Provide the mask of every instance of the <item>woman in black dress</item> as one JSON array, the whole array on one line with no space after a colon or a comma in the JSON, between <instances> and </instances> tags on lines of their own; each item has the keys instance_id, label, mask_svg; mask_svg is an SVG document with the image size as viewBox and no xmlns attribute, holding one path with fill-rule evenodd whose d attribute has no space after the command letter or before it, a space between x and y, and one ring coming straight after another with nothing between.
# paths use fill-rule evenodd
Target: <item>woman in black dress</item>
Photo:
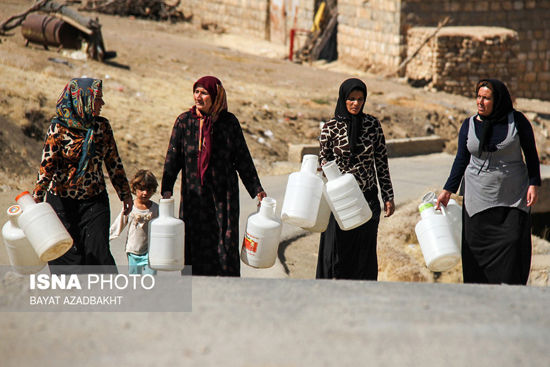
<instances>
[{"instance_id":1,"label":"woman in black dress","mask_svg":"<svg viewBox=\"0 0 550 367\"><path fill-rule=\"evenodd\" d=\"M376 280L378 273L377 251L377 233L381 210L378 197L379 185L384 205L385 217L391 216L394 211L393 191L389 171L385 138L379 121L373 116L364 113L363 109L367 95L366 85L359 79L352 78L347 80L340 86L339 95L334 117L322 127L320 138L320 164L335 160L341 172L353 174L359 185L373 213L372 218L366 223L352 230L344 231L340 229L332 214L327 229L321 236L316 278L325 278Z\"/></svg>"},{"instance_id":2,"label":"woman in black dress","mask_svg":"<svg viewBox=\"0 0 550 367\"><path fill-rule=\"evenodd\" d=\"M541 183L539 161L532 128L526 117L514 108L508 89L501 81L493 79L484 79L479 81L476 88L477 104L477 114L465 119L459 132L457 152L450 175L437 201L437 208L440 204L447 205L451 195L457 191L464 177L464 192L462 246L462 256L463 278L465 283L491 283L526 284L529 276L531 258L530 209L536 202L538 197L538 187Z\"/></svg>"},{"instance_id":3,"label":"woman in black dress","mask_svg":"<svg viewBox=\"0 0 550 367\"><path fill-rule=\"evenodd\" d=\"M240 276L239 237L239 192L237 172L251 197L257 197L261 201L266 195L262 187L237 118L227 110L226 94L221 82L216 77L206 76L199 79L193 87L195 105L176 119L167 152L162 181L161 191L164 199L171 197L178 173L181 171L181 196L179 216L185 223L185 265L192 265L192 275Z\"/></svg>"}]
</instances>

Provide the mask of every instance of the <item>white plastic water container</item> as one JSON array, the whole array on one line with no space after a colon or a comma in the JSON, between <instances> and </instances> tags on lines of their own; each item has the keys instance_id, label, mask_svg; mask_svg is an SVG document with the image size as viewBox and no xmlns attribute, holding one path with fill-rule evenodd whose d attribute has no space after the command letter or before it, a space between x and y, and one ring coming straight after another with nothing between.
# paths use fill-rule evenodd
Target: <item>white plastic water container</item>
<instances>
[{"instance_id":1,"label":"white plastic water container","mask_svg":"<svg viewBox=\"0 0 550 367\"><path fill-rule=\"evenodd\" d=\"M20 205L12 205L7 210L7 214L9 219L4 225L2 229L2 234L3 240L8 256L11 265L16 272L20 274L33 274L39 272L46 264L46 262L42 261L38 256L22 230L18 225L17 219L22 212Z\"/></svg>"},{"instance_id":2,"label":"white plastic water container","mask_svg":"<svg viewBox=\"0 0 550 367\"><path fill-rule=\"evenodd\" d=\"M331 210L327 200L326 188L324 185L323 191L315 224L312 227L302 228L311 232L325 232L328 226L329 221L331 212ZM318 172L318 174L322 179L324 184L326 184L326 179L322 177L322 172Z\"/></svg>"},{"instance_id":3,"label":"white plastic water container","mask_svg":"<svg viewBox=\"0 0 550 367\"><path fill-rule=\"evenodd\" d=\"M322 168L328 180L326 187L327 200L329 205L340 228L345 231L353 229L367 222L372 216L372 212L358 184L353 175L349 173L341 174L341 173L335 161L331 161L326 163Z\"/></svg>"},{"instance_id":4,"label":"white plastic water container","mask_svg":"<svg viewBox=\"0 0 550 367\"><path fill-rule=\"evenodd\" d=\"M276 217L276 200L266 196L261 202L260 210L255 214L249 216L247 223L241 250L241 258L244 263L255 268L268 268L273 266L276 260L282 227L280 220Z\"/></svg>"},{"instance_id":5,"label":"white plastic water container","mask_svg":"<svg viewBox=\"0 0 550 367\"><path fill-rule=\"evenodd\" d=\"M461 248L462 234L462 207L454 199L450 199L445 207L446 211L446 217L450 224L452 229L455 236L456 241L460 249ZM435 208L437 201L437 197L435 192L428 192L423 196L422 201L424 203L431 202Z\"/></svg>"},{"instance_id":6,"label":"white plastic water container","mask_svg":"<svg viewBox=\"0 0 550 367\"><path fill-rule=\"evenodd\" d=\"M460 253L458 245L445 209L442 205L441 211L436 211L433 201L428 202L424 202L419 205L419 210L422 218L415 227L415 231L428 269L434 272L439 272L448 270L455 266L460 260Z\"/></svg>"},{"instance_id":7,"label":"white plastic water container","mask_svg":"<svg viewBox=\"0 0 550 367\"><path fill-rule=\"evenodd\" d=\"M461 248L462 240L462 208L454 199L450 199L446 207L446 211L447 217L453 230L459 249Z\"/></svg>"},{"instance_id":8,"label":"white plastic water container","mask_svg":"<svg viewBox=\"0 0 550 367\"><path fill-rule=\"evenodd\" d=\"M174 216L174 197L167 199L161 199L159 203L159 216L151 221L149 228L149 246L148 255L150 268L163 271L179 271L183 269L184 265L184 222Z\"/></svg>"},{"instance_id":9,"label":"white plastic water container","mask_svg":"<svg viewBox=\"0 0 550 367\"><path fill-rule=\"evenodd\" d=\"M283 222L304 228L312 227L315 225L321 200L324 185L322 179L317 175L318 159L317 155L304 155L300 171L290 174L287 185L281 213L281 218Z\"/></svg>"},{"instance_id":10,"label":"white plastic water container","mask_svg":"<svg viewBox=\"0 0 550 367\"><path fill-rule=\"evenodd\" d=\"M27 190L16 197L16 201L21 207L22 211L17 220L19 227L21 228L40 259L45 262L53 260L58 258L67 252L72 246L73 242L72 238L53 209L50 204L46 202L36 203Z\"/></svg>"}]
</instances>

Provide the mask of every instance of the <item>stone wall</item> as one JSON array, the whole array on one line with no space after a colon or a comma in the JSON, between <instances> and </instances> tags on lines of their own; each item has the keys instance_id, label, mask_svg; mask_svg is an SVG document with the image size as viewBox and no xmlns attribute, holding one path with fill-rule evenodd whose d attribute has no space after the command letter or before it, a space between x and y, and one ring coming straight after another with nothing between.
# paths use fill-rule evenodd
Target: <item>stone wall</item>
<instances>
[{"instance_id":1,"label":"stone wall","mask_svg":"<svg viewBox=\"0 0 550 367\"><path fill-rule=\"evenodd\" d=\"M519 51L517 57L517 89L513 92L517 97L536 98L550 100L550 0L496 0L492 1L464 0L459 1L451 0L401 0L401 34L405 35L410 27L425 26L435 26L446 16L450 16L452 20L451 26L492 26L508 28L518 32ZM487 77L493 76L493 70L487 70Z\"/></svg>"},{"instance_id":2,"label":"stone wall","mask_svg":"<svg viewBox=\"0 0 550 367\"><path fill-rule=\"evenodd\" d=\"M179 6L185 15L193 14L193 22L198 24L205 23L215 23L229 33L247 34L257 38L269 40L276 43L288 44L288 38L291 28L311 29L314 13L314 0L186 0ZM278 11L274 14L270 14L270 6L275 5L274 9ZM278 8L282 5L285 5L285 12Z\"/></svg>"},{"instance_id":3,"label":"stone wall","mask_svg":"<svg viewBox=\"0 0 550 367\"><path fill-rule=\"evenodd\" d=\"M268 23L268 0L184 0L178 9L183 11L185 15L193 14L193 22L198 24L205 23L215 23L222 28L229 32L239 34L247 34L262 39L268 39L269 34Z\"/></svg>"},{"instance_id":4,"label":"stone wall","mask_svg":"<svg viewBox=\"0 0 550 367\"><path fill-rule=\"evenodd\" d=\"M405 36L400 34L400 6L401 0L373 0L369 1L357 0L338 0L338 50L339 60L357 68L375 71L387 71L395 69L400 63L405 46Z\"/></svg>"},{"instance_id":5,"label":"stone wall","mask_svg":"<svg viewBox=\"0 0 550 367\"><path fill-rule=\"evenodd\" d=\"M290 31L291 28L310 30L312 28L314 15L314 0L287 0L287 29Z\"/></svg>"},{"instance_id":6,"label":"stone wall","mask_svg":"<svg viewBox=\"0 0 550 367\"><path fill-rule=\"evenodd\" d=\"M490 1L462 0L337 0L339 19L337 40L339 59L356 68L375 72L384 71L394 71L407 56L407 31L413 27L435 27L446 15L452 18L451 26L484 26L508 28L517 32L519 49L517 56L517 87L514 93L517 97L536 98L550 100L550 0L496 0ZM199 23L215 23L230 32L249 35L274 42L288 44L288 35L291 28L310 29L313 20L315 0L185 0L180 7L185 13L194 15L193 21ZM277 15L269 12L271 7L285 5L286 11ZM487 77L495 77L496 70L487 70Z\"/></svg>"},{"instance_id":7,"label":"stone wall","mask_svg":"<svg viewBox=\"0 0 550 367\"><path fill-rule=\"evenodd\" d=\"M410 79L417 81L429 81L429 85L439 90L467 96L475 96L475 86L478 80L487 77L490 69L490 76L504 81L513 94L517 89L517 74L519 45L517 32L509 29L494 27L443 27L427 44L422 47L416 57L411 60L406 69L406 76ZM412 54L423 42L430 35L434 33L436 27L416 27L409 29L407 36L407 46L408 54Z\"/></svg>"}]
</instances>

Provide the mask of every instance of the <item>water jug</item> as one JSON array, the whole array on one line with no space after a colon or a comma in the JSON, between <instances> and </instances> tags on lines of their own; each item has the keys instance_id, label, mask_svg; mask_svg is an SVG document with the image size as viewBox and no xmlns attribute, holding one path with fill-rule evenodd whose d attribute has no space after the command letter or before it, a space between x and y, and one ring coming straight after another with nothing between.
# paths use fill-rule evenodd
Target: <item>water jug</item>
<instances>
[{"instance_id":1,"label":"water jug","mask_svg":"<svg viewBox=\"0 0 550 367\"><path fill-rule=\"evenodd\" d=\"M153 269L167 271L178 271L183 269L184 265L184 222L174 216L174 197L167 199L160 199L159 206L159 216L151 221L149 228L149 266Z\"/></svg>"},{"instance_id":2,"label":"water jug","mask_svg":"<svg viewBox=\"0 0 550 367\"><path fill-rule=\"evenodd\" d=\"M330 207L327 200L326 188L324 185L322 195L319 207L318 213L315 224L312 227L302 228L311 232L322 232L326 231L329 222L331 211ZM318 174L322 179L324 184L326 184L326 178L322 178L322 172L318 172Z\"/></svg>"},{"instance_id":3,"label":"water jug","mask_svg":"<svg viewBox=\"0 0 550 367\"><path fill-rule=\"evenodd\" d=\"M34 274L41 270L46 264L46 263L39 258L34 249L26 237L23 231L17 224L17 219L22 212L20 205L12 205L7 210L7 214L9 219L4 225L2 229L2 235L10 263L14 270L20 274Z\"/></svg>"},{"instance_id":4,"label":"water jug","mask_svg":"<svg viewBox=\"0 0 550 367\"><path fill-rule=\"evenodd\" d=\"M450 222L455 238L460 250L462 241L462 208L454 199L450 199L446 207L447 218Z\"/></svg>"},{"instance_id":5,"label":"water jug","mask_svg":"<svg viewBox=\"0 0 550 367\"><path fill-rule=\"evenodd\" d=\"M372 217L372 213L368 204L358 184L353 175L349 173L341 174L341 173L335 161L325 163L322 168L328 180L326 187L327 199L329 205L340 228L345 231L353 229L365 223Z\"/></svg>"},{"instance_id":6,"label":"water jug","mask_svg":"<svg viewBox=\"0 0 550 367\"><path fill-rule=\"evenodd\" d=\"M280 221L276 215L276 200L270 197L266 197L262 200L259 212L249 217L247 223L241 251L241 258L244 263L250 266L258 268L268 268L274 265L277 255L282 226Z\"/></svg>"},{"instance_id":7,"label":"water jug","mask_svg":"<svg viewBox=\"0 0 550 367\"><path fill-rule=\"evenodd\" d=\"M431 271L438 272L449 270L459 262L460 258L460 254L456 239L447 216L446 209L442 206L440 211L436 211L434 203L430 201L426 202L422 202L419 206L419 210L421 215L421 219L414 228L427 266Z\"/></svg>"},{"instance_id":8,"label":"water jug","mask_svg":"<svg viewBox=\"0 0 550 367\"><path fill-rule=\"evenodd\" d=\"M450 199L445 207L446 211L446 217L450 224L457 243L460 249L461 248L462 232L462 208L454 199ZM437 200L437 195L433 192L428 192L423 196L422 201L424 203L431 202L435 207Z\"/></svg>"},{"instance_id":9,"label":"water jug","mask_svg":"<svg viewBox=\"0 0 550 367\"><path fill-rule=\"evenodd\" d=\"M72 246L73 240L68 232L49 203L43 202L37 204L27 190L16 197L17 203L21 206L22 212L17 219L19 227L23 230L28 240L41 260L45 262L53 260L58 258L67 252Z\"/></svg>"},{"instance_id":10,"label":"water jug","mask_svg":"<svg viewBox=\"0 0 550 367\"><path fill-rule=\"evenodd\" d=\"M318 159L317 155L305 155L302 162L301 171L292 173L289 177L282 208L281 215L283 222L294 225L298 227L306 228L314 226L316 222L324 184L321 178L317 175Z\"/></svg>"}]
</instances>

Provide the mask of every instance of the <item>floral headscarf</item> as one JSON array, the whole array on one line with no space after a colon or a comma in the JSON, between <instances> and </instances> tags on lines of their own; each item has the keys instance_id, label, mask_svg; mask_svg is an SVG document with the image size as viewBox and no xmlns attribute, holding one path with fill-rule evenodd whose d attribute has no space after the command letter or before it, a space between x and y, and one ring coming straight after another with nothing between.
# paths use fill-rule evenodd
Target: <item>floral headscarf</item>
<instances>
[{"instance_id":1,"label":"floral headscarf","mask_svg":"<svg viewBox=\"0 0 550 367\"><path fill-rule=\"evenodd\" d=\"M95 99L99 91L102 90L102 81L98 79L84 78L74 78L66 85L57 102L56 111L56 115L52 120L52 124L59 124L67 128L79 130L86 132L82 147L82 150L77 171L77 177L82 176L86 170L89 159L94 156L95 150L93 139L93 124L95 120L95 116L93 115Z\"/></svg>"}]
</instances>

